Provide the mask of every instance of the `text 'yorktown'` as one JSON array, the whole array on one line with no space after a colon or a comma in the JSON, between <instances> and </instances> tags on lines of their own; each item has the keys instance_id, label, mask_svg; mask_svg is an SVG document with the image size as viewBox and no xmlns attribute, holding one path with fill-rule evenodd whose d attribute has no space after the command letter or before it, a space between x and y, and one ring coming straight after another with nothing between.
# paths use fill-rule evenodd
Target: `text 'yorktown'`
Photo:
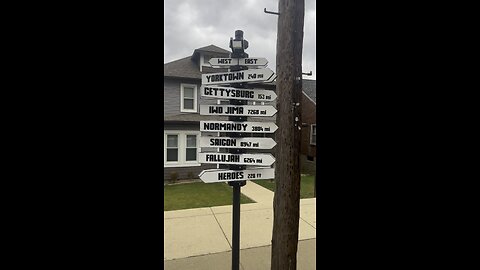
<instances>
[{"instance_id":1,"label":"text 'yorktown'","mask_svg":"<svg viewBox=\"0 0 480 270\"><path fill-rule=\"evenodd\" d=\"M243 80L244 78L244 73L242 72L238 72L236 73L231 73L212 75L206 75L207 82L219 82L224 81Z\"/></svg>"}]
</instances>

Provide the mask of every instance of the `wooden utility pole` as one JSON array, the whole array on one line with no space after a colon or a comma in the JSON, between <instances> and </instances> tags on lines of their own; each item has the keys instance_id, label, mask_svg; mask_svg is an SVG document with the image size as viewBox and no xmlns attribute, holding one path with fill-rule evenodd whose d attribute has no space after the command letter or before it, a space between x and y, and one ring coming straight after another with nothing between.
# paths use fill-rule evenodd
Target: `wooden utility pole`
<instances>
[{"instance_id":1,"label":"wooden utility pole","mask_svg":"<svg viewBox=\"0 0 480 270\"><path fill-rule=\"evenodd\" d=\"M300 191L300 162L301 120L301 109L300 105L302 92L302 59L304 16L304 0L279 0L279 13L277 31L277 44L276 69L277 73L276 90L278 96L277 107L277 121L278 129L276 133L276 150L277 162L275 169L274 218L272 241L272 247L271 270L291 270L296 269L296 263L298 239Z\"/></svg>"}]
</instances>

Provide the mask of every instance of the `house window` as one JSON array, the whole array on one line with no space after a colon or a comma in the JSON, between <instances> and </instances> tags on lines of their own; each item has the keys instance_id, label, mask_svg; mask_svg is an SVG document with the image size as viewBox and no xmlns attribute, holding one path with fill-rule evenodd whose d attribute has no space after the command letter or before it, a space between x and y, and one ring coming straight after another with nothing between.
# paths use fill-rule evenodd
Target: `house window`
<instances>
[{"instance_id":1,"label":"house window","mask_svg":"<svg viewBox=\"0 0 480 270\"><path fill-rule=\"evenodd\" d=\"M197 112L197 85L189 84L181 84L181 108L180 112Z\"/></svg>"},{"instance_id":2,"label":"house window","mask_svg":"<svg viewBox=\"0 0 480 270\"><path fill-rule=\"evenodd\" d=\"M178 135L167 135L167 141L166 150L167 156L166 161L169 162L178 162Z\"/></svg>"},{"instance_id":3,"label":"house window","mask_svg":"<svg viewBox=\"0 0 480 270\"><path fill-rule=\"evenodd\" d=\"M316 125L314 124L315 125L311 125L311 129L310 144L312 145L316 145Z\"/></svg>"},{"instance_id":4,"label":"house window","mask_svg":"<svg viewBox=\"0 0 480 270\"><path fill-rule=\"evenodd\" d=\"M198 162L198 153L200 152L200 148L198 146L198 141L200 132L196 131L168 130L164 131L165 142L164 147L164 167L187 167L198 166L202 165Z\"/></svg>"},{"instance_id":5,"label":"house window","mask_svg":"<svg viewBox=\"0 0 480 270\"><path fill-rule=\"evenodd\" d=\"M197 159L197 135L186 135L186 161L196 161Z\"/></svg>"}]
</instances>

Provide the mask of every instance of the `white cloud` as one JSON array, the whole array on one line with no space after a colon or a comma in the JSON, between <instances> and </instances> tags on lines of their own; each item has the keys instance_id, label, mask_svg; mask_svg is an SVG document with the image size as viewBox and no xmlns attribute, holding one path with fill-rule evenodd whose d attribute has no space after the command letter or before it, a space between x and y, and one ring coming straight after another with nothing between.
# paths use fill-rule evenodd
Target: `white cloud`
<instances>
[{"instance_id":1,"label":"white cloud","mask_svg":"<svg viewBox=\"0 0 480 270\"><path fill-rule=\"evenodd\" d=\"M269 62L268 67L275 71L276 59L277 25L278 16L264 13L264 8L270 11L278 11L278 0L248 0L244 1L230 0L166 0L164 4L164 63L189 56L193 53L194 49L213 44L228 50L229 37L234 37L235 30L244 30L244 38L248 40L250 47L245 51L251 56L267 58ZM305 6L303 60L303 72L313 71L313 76L303 77L309 79L316 79L316 73L315 61L316 55L316 5L315 0L305 0Z\"/></svg>"}]
</instances>

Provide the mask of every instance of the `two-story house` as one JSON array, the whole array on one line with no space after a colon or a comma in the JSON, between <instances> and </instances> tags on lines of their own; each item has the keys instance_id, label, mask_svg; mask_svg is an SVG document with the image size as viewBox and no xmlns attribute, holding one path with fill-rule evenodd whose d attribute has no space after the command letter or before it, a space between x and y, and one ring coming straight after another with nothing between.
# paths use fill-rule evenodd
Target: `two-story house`
<instances>
[{"instance_id":1,"label":"two-story house","mask_svg":"<svg viewBox=\"0 0 480 270\"><path fill-rule=\"evenodd\" d=\"M301 146L301 172L314 175L316 171L316 139L317 135L316 114L316 80L311 80L303 79L302 82L303 93L302 98L302 119L303 127L302 125Z\"/></svg>"},{"instance_id":2,"label":"two-story house","mask_svg":"<svg viewBox=\"0 0 480 270\"><path fill-rule=\"evenodd\" d=\"M199 164L198 153L207 152L224 151L224 149L210 148L199 148L199 136L226 136L216 132L200 132L200 121L217 120L229 121L227 116L204 116L199 114L199 104L229 104L229 101L202 97L200 91L202 73L228 72L228 69L212 68L208 62L211 57L229 57L231 52L213 45L195 49L192 55L187 57L164 64L164 181L174 178L181 179L197 179L201 170L218 168L217 164ZM275 122L275 117L249 117L247 121L254 121L259 122L264 121ZM275 84L248 84L253 88L259 88L275 90ZM251 136L264 136L274 138L274 134L251 134ZM258 105L262 104L275 106L274 102L267 103L257 102ZM253 101L248 104L255 104Z\"/></svg>"}]
</instances>

